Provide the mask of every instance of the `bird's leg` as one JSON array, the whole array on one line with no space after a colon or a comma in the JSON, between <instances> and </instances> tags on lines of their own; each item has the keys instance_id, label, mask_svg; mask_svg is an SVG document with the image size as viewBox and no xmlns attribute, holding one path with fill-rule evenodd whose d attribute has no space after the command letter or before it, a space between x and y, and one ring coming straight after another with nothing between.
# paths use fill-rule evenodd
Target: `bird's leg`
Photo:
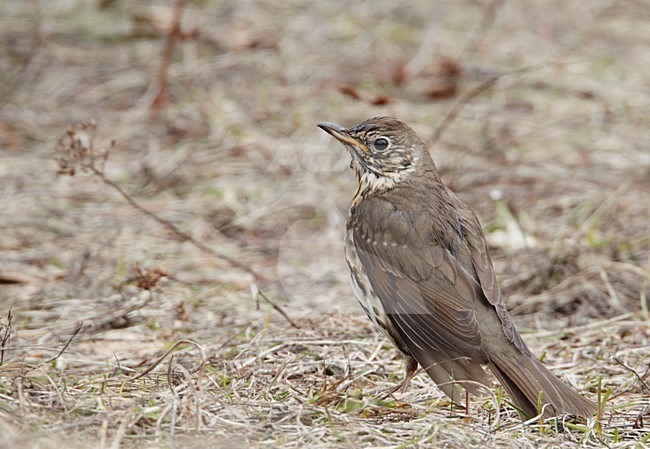
<instances>
[{"instance_id":1,"label":"bird's leg","mask_svg":"<svg viewBox=\"0 0 650 449\"><path fill-rule=\"evenodd\" d=\"M404 354L405 374L404 380L391 389L385 394L384 398L390 396L394 393L399 390L403 393L405 393L407 389L411 379L413 378L418 367L418 363L416 359L409 355Z\"/></svg>"},{"instance_id":2,"label":"bird's leg","mask_svg":"<svg viewBox=\"0 0 650 449\"><path fill-rule=\"evenodd\" d=\"M418 367L418 363L416 359L409 355L404 355L405 373L405 377L401 385L401 392L404 393L407 391L410 382L412 378L413 378Z\"/></svg>"}]
</instances>

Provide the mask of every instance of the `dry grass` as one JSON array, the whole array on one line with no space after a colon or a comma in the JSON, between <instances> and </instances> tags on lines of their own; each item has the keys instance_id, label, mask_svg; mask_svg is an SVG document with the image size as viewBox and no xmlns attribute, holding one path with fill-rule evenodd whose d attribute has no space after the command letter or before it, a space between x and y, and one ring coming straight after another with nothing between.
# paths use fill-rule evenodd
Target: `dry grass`
<instances>
[{"instance_id":1,"label":"dry grass","mask_svg":"<svg viewBox=\"0 0 650 449\"><path fill-rule=\"evenodd\" d=\"M9 0L0 5L0 187L0 447L352 447L644 447L650 444L650 230L648 226L650 38L645 2L575 1L413 2L407 9L388 2L187 2L174 45L164 43L178 2L82 1L28 2ZM360 313L348 287L341 240L354 181L345 153L314 126L320 120L349 125L378 114L398 115L434 144L432 151L445 180L479 213L491 245L496 268L514 318L534 352L569 384L604 403L602 417L588 421L522 423L497 388L471 402L470 413L452 406L423 374L416 377L407 392L388 394L403 376L401 358ZM66 140L65 127L95 119L98 126L90 155Z\"/></svg>"}]
</instances>

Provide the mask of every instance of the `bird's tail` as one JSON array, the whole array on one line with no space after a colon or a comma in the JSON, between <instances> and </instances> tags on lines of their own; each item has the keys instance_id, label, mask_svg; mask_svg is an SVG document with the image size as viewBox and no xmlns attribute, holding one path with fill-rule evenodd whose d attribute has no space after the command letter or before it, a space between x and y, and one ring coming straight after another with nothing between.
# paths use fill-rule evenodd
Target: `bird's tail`
<instances>
[{"instance_id":1,"label":"bird's tail","mask_svg":"<svg viewBox=\"0 0 650 449\"><path fill-rule=\"evenodd\" d=\"M539 414L541 406L548 404L544 409L544 415L549 416L560 414L571 414L584 417L591 417L597 412L596 404L582 396L565 384L532 356L520 353L515 355L503 354L491 354L488 365L504 387L515 404L529 417L533 417Z\"/></svg>"}]
</instances>

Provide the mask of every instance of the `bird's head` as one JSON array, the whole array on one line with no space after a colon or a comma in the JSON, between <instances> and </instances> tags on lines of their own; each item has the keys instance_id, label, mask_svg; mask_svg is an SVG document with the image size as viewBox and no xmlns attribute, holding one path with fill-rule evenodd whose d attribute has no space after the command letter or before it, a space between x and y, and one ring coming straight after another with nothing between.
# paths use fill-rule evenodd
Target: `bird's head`
<instances>
[{"instance_id":1,"label":"bird's head","mask_svg":"<svg viewBox=\"0 0 650 449\"><path fill-rule=\"evenodd\" d=\"M351 166L356 172L361 183L365 183L370 190L375 191L389 189L408 178L416 172L425 159L429 155L423 142L407 124L397 119L390 117L375 117L366 120L351 128L346 128L332 123L319 123L318 126L344 144L350 153L352 158Z\"/></svg>"}]
</instances>

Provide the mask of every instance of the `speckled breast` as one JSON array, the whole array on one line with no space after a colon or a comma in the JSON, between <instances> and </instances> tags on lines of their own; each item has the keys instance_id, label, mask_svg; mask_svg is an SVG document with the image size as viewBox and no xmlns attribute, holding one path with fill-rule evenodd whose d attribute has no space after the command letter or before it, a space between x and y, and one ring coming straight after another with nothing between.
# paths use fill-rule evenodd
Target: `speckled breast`
<instances>
[{"instance_id":1,"label":"speckled breast","mask_svg":"<svg viewBox=\"0 0 650 449\"><path fill-rule=\"evenodd\" d=\"M354 238L352 230L348 229L345 239L345 254L350 273L350 282L354 295L366 314L378 329L383 333L401 350L406 353L405 348L396 337L389 318L386 314L382 305L378 297L373 293L371 284L367 276L357 252L358 251L354 243Z\"/></svg>"}]
</instances>

